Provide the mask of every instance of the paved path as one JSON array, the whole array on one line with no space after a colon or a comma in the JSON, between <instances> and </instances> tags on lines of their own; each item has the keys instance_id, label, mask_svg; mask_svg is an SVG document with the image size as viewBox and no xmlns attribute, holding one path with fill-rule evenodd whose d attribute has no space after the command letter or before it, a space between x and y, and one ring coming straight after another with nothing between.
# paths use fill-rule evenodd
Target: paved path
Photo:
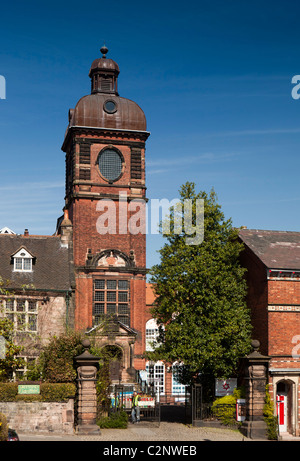
<instances>
[{"instance_id":1,"label":"paved path","mask_svg":"<svg viewBox=\"0 0 300 461\"><path fill-rule=\"evenodd\" d=\"M240 441L250 441L250 439L245 438L240 432L228 429L191 427L183 424L173 423L161 422L159 426L154 424L152 425L142 423L137 425L129 424L127 429L101 429L101 435L97 436L72 435L66 436L59 434L25 434L19 433L20 441L104 441L118 442L121 441L167 441L171 442L176 441Z\"/></svg>"}]
</instances>

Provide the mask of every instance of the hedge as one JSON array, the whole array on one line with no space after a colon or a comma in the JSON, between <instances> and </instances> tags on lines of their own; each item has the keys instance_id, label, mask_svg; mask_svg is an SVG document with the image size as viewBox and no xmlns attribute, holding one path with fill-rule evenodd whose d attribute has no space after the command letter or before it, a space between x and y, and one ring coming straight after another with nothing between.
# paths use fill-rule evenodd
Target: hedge
<instances>
[{"instance_id":1,"label":"hedge","mask_svg":"<svg viewBox=\"0 0 300 461\"><path fill-rule=\"evenodd\" d=\"M26 395L18 394L18 383L0 383L0 401L4 402L19 401L25 401L29 402L36 401L44 401L49 402L66 401L70 398L74 398L76 393L76 386L71 383L40 383L40 394Z\"/></svg>"},{"instance_id":2,"label":"hedge","mask_svg":"<svg viewBox=\"0 0 300 461\"><path fill-rule=\"evenodd\" d=\"M212 406L213 415L218 419L221 420L224 425L231 425L235 424L236 403L236 399L233 395L229 395L216 399L218 400L215 400Z\"/></svg>"}]
</instances>

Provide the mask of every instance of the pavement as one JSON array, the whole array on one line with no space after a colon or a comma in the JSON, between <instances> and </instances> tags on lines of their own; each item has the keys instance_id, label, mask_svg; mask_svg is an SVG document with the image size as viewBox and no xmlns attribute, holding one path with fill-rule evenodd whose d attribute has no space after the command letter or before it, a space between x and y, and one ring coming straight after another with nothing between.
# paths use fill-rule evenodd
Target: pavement
<instances>
[{"instance_id":1,"label":"pavement","mask_svg":"<svg viewBox=\"0 0 300 461\"><path fill-rule=\"evenodd\" d=\"M177 423L160 422L159 426L156 422L152 424L146 423L134 424L129 424L127 429L101 429L101 435L88 435L78 434L65 435L61 434L23 433L18 434L21 441L81 441L124 442L145 442L150 441L161 442L166 441L171 442L178 441L182 442L209 441L252 441L245 437L237 430L213 428L195 427Z\"/></svg>"},{"instance_id":2,"label":"pavement","mask_svg":"<svg viewBox=\"0 0 300 461\"><path fill-rule=\"evenodd\" d=\"M43 433L39 432L35 433L18 433L20 441L44 441L49 442L53 441L82 442L86 441L99 442L159 442L200 442L204 441L221 442L227 442L256 441L246 437L238 431L226 428L198 427L173 422L149 423L143 422L139 424L134 424L129 423L127 429L101 429L101 433L97 435L72 434L66 435L59 433ZM282 433L279 440L285 442L300 441L300 437L295 437L287 433Z\"/></svg>"},{"instance_id":3,"label":"pavement","mask_svg":"<svg viewBox=\"0 0 300 461\"><path fill-rule=\"evenodd\" d=\"M282 441L288 442L293 441L300 441L300 437L298 436L294 436L286 432L285 433L281 433L279 437L279 440Z\"/></svg>"}]
</instances>

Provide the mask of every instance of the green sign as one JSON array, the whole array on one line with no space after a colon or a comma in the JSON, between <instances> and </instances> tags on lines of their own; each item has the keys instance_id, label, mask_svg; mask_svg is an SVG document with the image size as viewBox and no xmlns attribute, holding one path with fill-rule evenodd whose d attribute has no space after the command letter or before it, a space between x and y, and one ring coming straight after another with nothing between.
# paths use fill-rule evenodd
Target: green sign
<instances>
[{"instance_id":1,"label":"green sign","mask_svg":"<svg viewBox=\"0 0 300 461\"><path fill-rule=\"evenodd\" d=\"M18 385L18 394L39 394L40 392L40 386L38 385Z\"/></svg>"}]
</instances>

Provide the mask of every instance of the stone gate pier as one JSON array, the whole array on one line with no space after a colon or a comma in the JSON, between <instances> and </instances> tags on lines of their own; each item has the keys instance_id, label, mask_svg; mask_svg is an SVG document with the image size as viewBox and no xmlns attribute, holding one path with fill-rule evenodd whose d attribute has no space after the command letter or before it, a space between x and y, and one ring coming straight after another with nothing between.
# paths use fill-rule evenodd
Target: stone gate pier
<instances>
[{"instance_id":1,"label":"stone gate pier","mask_svg":"<svg viewBox=\"0 0 300 461\"><path fill-rule=\"evenodd\" d=\"M100 434L100 428L96 423L97 409L96 378L100 357L93 356L89 351L90 345L90 341L86 338L82 343L86 350L79 356L75 357L75 361L77 369L78 395L78 424L76 428L76 432L82 434Z\"/></svg>"},{"instance_id":2,"label":"stone gate pier","mask_svg":"<svg viewBox=\"0 0 300 461\"><path fill-rule=\"evenodd\" d=\"M253 340L252 343L253 350L246 358L244 362L244 379L246 390L246 419L243 423L241 429L242 433L249 438L256 439L267 439L267 426L264 420L263 410L265 402L267 378L268 368L270 357L262 355L259 351L260 342L257 340Z\"/></svg>"}]
</instances>

